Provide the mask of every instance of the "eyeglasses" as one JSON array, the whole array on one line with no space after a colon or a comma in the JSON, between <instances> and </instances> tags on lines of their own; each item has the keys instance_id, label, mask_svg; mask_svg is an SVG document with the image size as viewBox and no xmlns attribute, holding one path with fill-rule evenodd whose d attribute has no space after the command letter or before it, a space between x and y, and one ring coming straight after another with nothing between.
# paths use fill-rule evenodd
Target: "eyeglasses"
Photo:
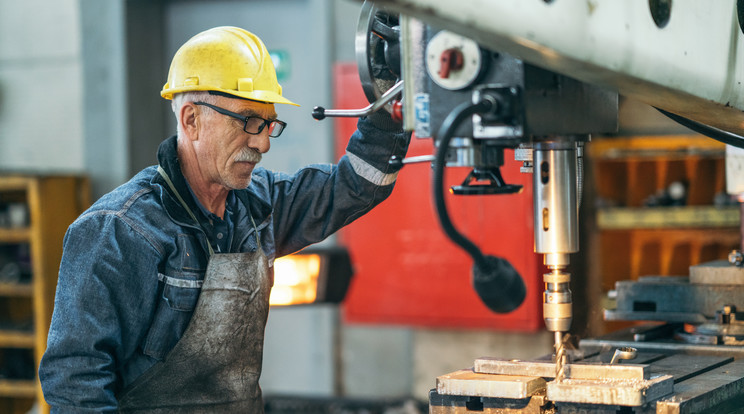
<instances>
[{"instance_id":1,"label":"eyeglasses","mask_svg":"<svg viewBox=\"0 0 744 414\"><path fill-rule=\"evenodd\" d=\"M257 135L261 133L267 125L268 126L269 136L274 138L280 136L287 125L286 122L278 120L269 120L256 116L246 116L203 102L192 102L196 105L206 106L224 115L235 118L244 122L243 130L248 134Z\"/></svg>"}]
</instances>

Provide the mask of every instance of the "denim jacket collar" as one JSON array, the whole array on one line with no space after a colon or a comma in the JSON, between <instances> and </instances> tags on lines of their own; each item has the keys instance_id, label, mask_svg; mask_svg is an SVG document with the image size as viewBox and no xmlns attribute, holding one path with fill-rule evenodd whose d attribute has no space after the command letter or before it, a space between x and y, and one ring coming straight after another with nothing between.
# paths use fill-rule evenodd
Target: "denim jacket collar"
<instances>
[{"instance_id":1,"label":"denim jacket collar","mask_svg":"<svg viewBox=\"0 0 744 414\"><path fill-rule=\"evenodd\" d=\"M164 169L169 176L174 186L189 207L197 216L198 220L208 220L200 210L190 191L186 180L182 173L177 153L177 137L174 135L163 141L159 146L157 156L159 165ZM178 201L174 194L172 194L166 182L160 175L156 174L151 182L163 188L162 196L163 204L171 218L179 224L191 227L198 227ZM253 197L248 194L250 190L250 185L247 190L234 190L236 197L249 209L257 224L263 222L271 213L271 207L268 202L258 197Z\"/></svg>"}]
</instances>

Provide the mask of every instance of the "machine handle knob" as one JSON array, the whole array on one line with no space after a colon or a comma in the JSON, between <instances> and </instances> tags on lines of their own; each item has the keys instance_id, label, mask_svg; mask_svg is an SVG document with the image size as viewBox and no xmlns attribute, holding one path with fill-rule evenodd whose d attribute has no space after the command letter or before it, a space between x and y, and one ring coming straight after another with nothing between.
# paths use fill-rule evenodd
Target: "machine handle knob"
<instances>
[{"instance_id":1,"label":"machine handle knob","mask_svg":"<svg viewBox=\"0 0 744 414\"><path fill-rule=\"evenodd\" d=\"M312 113L312 117L317 120L322 120L326 117L325 112L325 108L320 106L315 106Z\"/></svg>"},{"instance_id":2,"label":"machine handle knob","mask_svg":"<svg viewBox=\"0 0 744 414\"><path fill-rule=\"evenodd\" d=\"M448 79L451 71L456 71L462 69L464 62L464 58L463 54L461 50L456 48L449 48L442 52L440 56L440 68L437 74L443 79Z\"/></svg>"}]
</instances>

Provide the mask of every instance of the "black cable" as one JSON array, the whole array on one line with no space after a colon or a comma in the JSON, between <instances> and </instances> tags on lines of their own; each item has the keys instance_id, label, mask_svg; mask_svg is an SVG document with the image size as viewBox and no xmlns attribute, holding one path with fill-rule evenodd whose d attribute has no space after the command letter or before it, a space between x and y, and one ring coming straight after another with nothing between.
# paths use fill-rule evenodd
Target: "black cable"
<instances>
[{"instance_id":1,"label":"black cable","mask_svg":"<svg viewBox=\"0 0 744 414\"><path fill-rule=\"evenodd\" d=\"M493 311L499 313L509 313L521 306L526 296L526 285L517 270L505 259L499 257L483 254L478 247L465 236L456 230L448 215L444 198L444 169L450 142L456 130L464 120L477 113L483 114L498 108L495 100L487 98L475 104L464 103L457 106L444 120L437 136L439 144L434 162L433 192L436 210L442 227L447 236L470 255L474 261L471 273L474 290L486 306Z\"/></svg>"},{"instance_id":2,"label":"black cable","mask_svg":"<svg viewBox=\"0 0 744 414\"><path fill-rule=\"evenodd\" d=\"M479 268L489 267L486 258L477 246L455 228L448 215L444 197L443 182L445 162L450 142L456 130L464 120L470 117L474 114L487 112L493 108L493 103L488 101L482 101L475 104L465 102L454 108L442 123L437 136L439 143L433 167L433 192L436 211L441 225L444 231L450 239L468 253L473 259Z\"/></svg>"},{"instance_id":3,"label":"black cable","mask_svg":"<svg viewBox=\"0 0 744 414\"><path fill-rule=\"evenodd\" d=\"M744 149L744 137L707 125L698 122L669 112L655 107L656 110L676 122L696 132L721 142L735 147Z\"/></svg>"}]
</instances>

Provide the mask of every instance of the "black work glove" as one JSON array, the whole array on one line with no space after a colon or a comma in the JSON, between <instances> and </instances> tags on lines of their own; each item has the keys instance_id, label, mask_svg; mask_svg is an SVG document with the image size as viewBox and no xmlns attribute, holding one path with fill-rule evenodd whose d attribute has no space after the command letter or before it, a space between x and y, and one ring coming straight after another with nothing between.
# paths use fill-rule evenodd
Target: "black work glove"
<instances>
[{"instance_id":1,"label":"black work glove","mask_svg":"<svg viewBox=\"0 0 744 414\"><path fill-rule=\"evenodd\" d=\"M379 109L379 110L367 116L367 119L377 128L385 131L394 132L398 132L402 130L402 123L392 119L390 114L384 109Z\"/></svg>"}]
</instances>

